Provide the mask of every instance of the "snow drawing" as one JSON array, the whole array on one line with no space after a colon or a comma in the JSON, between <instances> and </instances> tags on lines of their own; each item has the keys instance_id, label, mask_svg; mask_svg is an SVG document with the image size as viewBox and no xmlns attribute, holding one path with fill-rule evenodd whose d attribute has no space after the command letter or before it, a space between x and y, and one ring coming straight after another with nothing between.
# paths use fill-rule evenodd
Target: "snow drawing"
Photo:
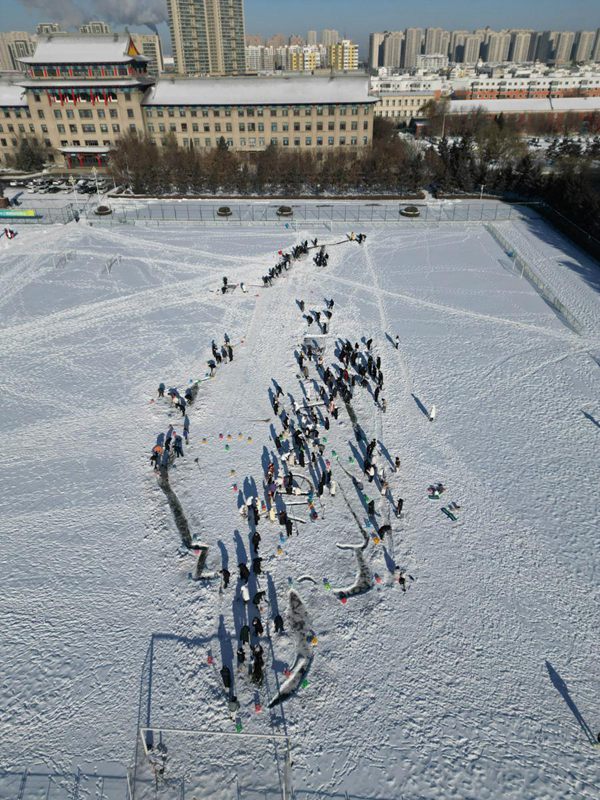
<instances>
[{"instance_id":1,"label":"snow drawing","mask_svg":"<svg viewBox=\"0 0 600 800\"><path fill-rule=\"evenodd\" d=\"M291 696L298 688L305 678L313 659L313 652L311 645L310 623L306 607L300 596L294 589L290 589L288 597L288 622L296 641L296 657L289 676L282 684L276 695L270 701L267 707L272 708Z\"/></svg>"}]
</instances>

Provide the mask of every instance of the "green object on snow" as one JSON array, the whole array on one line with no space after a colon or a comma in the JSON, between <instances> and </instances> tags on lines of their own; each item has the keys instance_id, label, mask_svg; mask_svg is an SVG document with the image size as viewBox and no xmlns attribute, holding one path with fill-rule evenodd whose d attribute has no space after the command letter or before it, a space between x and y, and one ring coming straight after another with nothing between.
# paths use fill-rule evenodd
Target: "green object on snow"
<instances>
[{"instance_id":1,"label":"green object on snow","mask_svg":"<svg viewBox=\"0 0 600 800\"><path fill-rule=\"evenodd\" d=\"M333 456L337 456L337 452L334 450L332 450L332 454Z\"/></svg>"},{"instance_id":2,"label":"green object on snow","mask_svg":"<svg viewBox=\"0 0 600 800\"><path fill-rule=\"evenodd\" d=\"M301 683L301 687L304 688L308 687L309 683L307 679L303 679Z\"/></svg>"},{"instance_id":3,"label":"green object on snow","mask_svg":"<svg viewBox=\"0 0 600 800\"><path fill-rule=\"evenodd\" d=\"M238 733L242 731L242 726L241 722L237 722L236 725L236 732L238 732Z\"/></svg>"}]
</instances>

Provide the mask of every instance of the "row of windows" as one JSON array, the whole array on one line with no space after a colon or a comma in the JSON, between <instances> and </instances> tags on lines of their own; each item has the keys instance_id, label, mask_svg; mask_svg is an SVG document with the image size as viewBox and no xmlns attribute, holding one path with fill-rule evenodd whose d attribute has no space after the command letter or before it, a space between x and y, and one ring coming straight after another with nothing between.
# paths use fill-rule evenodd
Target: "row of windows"
<instances>
[{"instance_id":1,"label":"row of windows","mask_svg":"<svg viewBox=\"0 0 600 800\"><path fill-rule=\"evenodd\" d=\"M250 132L265 132L265 123L244 123L240 122L237 126L237 131L241 133ZM216 122L212 127L207 122L202 125L204 133L222 133L222 125ZM287 132L291 129L289 123L281 123L281 129L278 123L274 122L270 124L270 132ZM313 128L313 122L305 122L303 128L304 132L311 132ZM347 131L347 122L339 121L337 128L341 131ZM175 133L179 130L176 123L169 123L168 130ZM351 121L349 130L357 131L359 126L357 121ZM225 123L224 132L233 132L233 123ZM330 121L327 126L328 131L336 131L336 125L334 121ZM182 133L188 133L188 123L180 123L180 129ZM324 122L317 122L315 127L316 131L324 131ZM165 123L158 123L158 132L166 132L167 128ZM191 128L192 132L200 132L200 124L192 123ZM293 123L293 132L301 132L301 123ZM154 133L156 128L154 123L147 123L148 132ZM363 121L363 130L369 130L369 121Z\"/></svg>"},{"instance_id":2,"label":"row of windows","mask_svg":"<svg viewBox=\"0 0 600 800\"><path fill-rule=\"evenodd\" d=\"M23 109L15 108L12 112L15 118L20 118L23 116L30 119L31 115L29 109ZM4 118L11 118L11 111L7 109L4 109Z\"/></svg>"},{"instance_id":3,"label":"row of windows","mask_svg":"<svg viewBox=\"0 0 600 800\"><path fill-rule=\"evenodd\" d=\"M305 137L304 141L300 138L295 138L291 140L287 137L282 137L281 142L282 146L286 147L290 146L290 140L294 147L308 146L309 147L315 145L320 147L325 145L324 137L318 137L313 141L313 137ZM183 138L183 146L187 147L191 146L198 147L204 146L209 148L217 145L218 139L213 140L209 137L204 138L203 143L200 137L194 137L193 139ZM254 138L255 137L246 138L242 137L239 141L239 147L266 147L266 141L264 137ZM358 146L359 142L359 137L349 137L339 136L337 144L341 146ZM336 144L334 136L327 137L327 146L333 146ZM270 144L278 145L281 141L276 137L270 138ZM234 147L234 140L228 137L225 141L229 147ZM362 146L368 145L368 137L364 136L362 139ZM167 139L161 139L162 145L166 144ZM156 145L156 139L150 140Z\"/></svg>"},{"instance_id":4,"label":"row of windows","mask_svg":"<svg viewBox=\"0 0 600 800\"><path fill-rule=\"evenodd\" d=\"M337 113L342 116L349 114L355 116L359 114L360 106L330 105L329 106L277 107L271 107L267 109L260 107L227 107L223 109L219 108L193 108L181 107L177 109L179 117L185 117L188 113L193 117L201 116L208 117L210 112L215 117L225 116L230 117L233 111L237 112L238 117L251 117L255 116L262 117L268 112L271 117L282 116L301 116L304 110L303 116L310 116L314 113L321 117L326 111L331 117ZM161 117L165 116L174 117L177 110L173 107L156 107L145 107L145 112L148 117L156 116ZM362 107L363 111L368 113L371 104L367 104Z\"/></svg>"},{"instance_id":5,"label":"row of windows","mask_svg":"<svg viewBox=\"0 0 600 800\"><path fill-rule=\"evenodd\" d=\"M79 119L93 119L94 115L92 110L88 109L80 109L78 113ZM97 117L100 119L106 119L106 110L101 108L97 109ZM63 119L63 111L60 109L55 109L53 112L55 119ZM74 111L70 109L66 109L64 113L67 119L74 119L75 115ZM118 109L109 109L110 118L114 119L118 118ZM135 118L134 110L128 107L127 112L127 117L131 119ZM39 110L38 113L43 120L44 116L43 111Z\"/></svg>"},{"instance_id":6,"label":"row of windows","mask_svg":"<svg viewBox=\"0 0 600 800\"><path fill-rule=\"evenodd\" d=\"M13 124L9 124L5 127L9 133L15 132L15 127ZM25 132L25 126L23 123L19 123L17 127L20 132ZM31 122L28 127L30 133L35 133L35 127ZM4 133L4 126L0 123L0 133Z\"/></svg>"}]
</instances>

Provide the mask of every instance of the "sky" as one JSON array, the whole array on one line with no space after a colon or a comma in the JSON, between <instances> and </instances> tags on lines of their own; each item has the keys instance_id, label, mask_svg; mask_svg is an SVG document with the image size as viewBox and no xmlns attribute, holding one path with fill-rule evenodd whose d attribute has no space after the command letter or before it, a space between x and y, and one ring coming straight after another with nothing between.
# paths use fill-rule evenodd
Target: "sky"
<instances>
[{"instance_id":1,"label":"sky","mask_svg":"<svg viewBox=\"0 0 600 800\"><path fill-rule=\"evenodd\" d=\"M501 0L426 0L417 3L404 0L313 0L245 0L246 33L268 36L277 33L306 35L308 29L334 28L358 42L365 56L369 33L373 31L401 29L412 26L474 29L488 25L493 28L514 27L530 27L536 29L595 29L600 26L600 0ZM165 44L165 51L169 50L166 0L0 0L0 30L33 30L39 21L62 21L76 25L88 18L104 19L118 29L127 24L131 30L145 30L143 22L156 24Z\"/></svg>"}]
</instances>

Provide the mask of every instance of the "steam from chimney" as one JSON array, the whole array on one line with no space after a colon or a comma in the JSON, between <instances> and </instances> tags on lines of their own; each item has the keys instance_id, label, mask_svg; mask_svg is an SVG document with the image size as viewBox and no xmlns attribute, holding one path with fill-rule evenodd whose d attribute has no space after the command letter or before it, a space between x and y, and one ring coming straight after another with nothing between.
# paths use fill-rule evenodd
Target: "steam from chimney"
<instances>
[{"instance_id":1,"label":"steam from chimney","mask_svg":"<svg viewBox=\"0 0 600 800\"><path fill-rule=\"evenodd\" d=\"M168 21L166 0L91 0L91 8L84 8L84 0L20 0L21 4L28 9L42 11L43 21L57 22L67 27L78 27L84 20L92 18L104 20L108 22L140 26L145 25L157 33L156 26L161 23Z\"/></svg>"}]
</instances>

